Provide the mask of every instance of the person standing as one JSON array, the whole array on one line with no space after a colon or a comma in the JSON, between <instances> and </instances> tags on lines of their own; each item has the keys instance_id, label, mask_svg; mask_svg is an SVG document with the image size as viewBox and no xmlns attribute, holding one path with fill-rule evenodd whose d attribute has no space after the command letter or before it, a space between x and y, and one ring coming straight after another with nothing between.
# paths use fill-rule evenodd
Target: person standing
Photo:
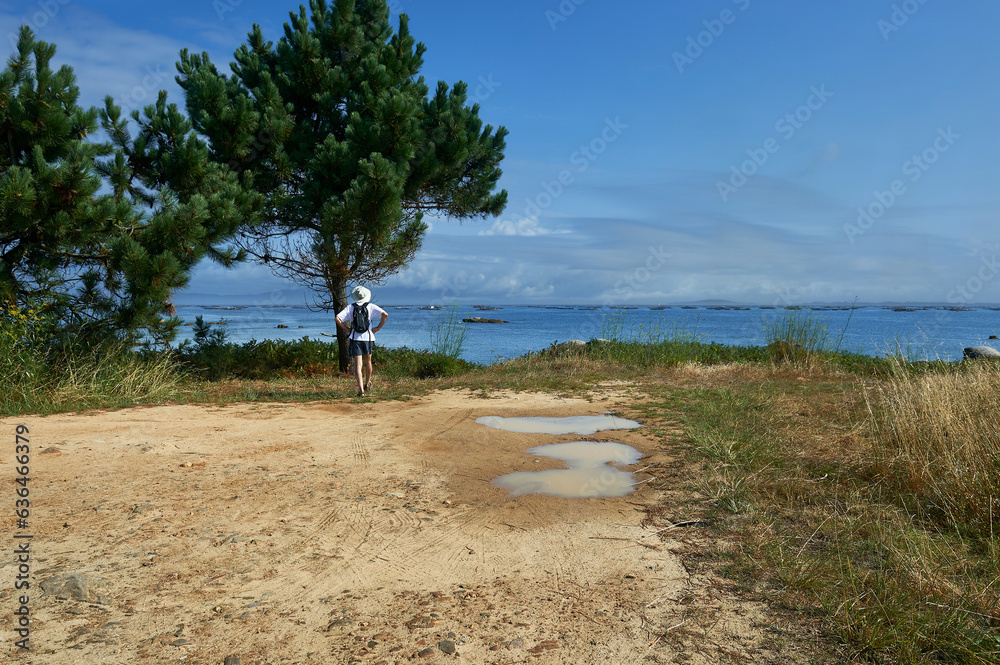
<instances>
[{"instance_id":1,"label":"person standing","mask_svg":"<svg viewBox=\"0 0 1000 665\"><path fill-rule=\"evenodd\" d=\"M374 334L380 330L387 320L387 312L370 301L371 292L363 286L356 286L349 295L353 302L336 315L335 321L338 327L349 335L349 353L353 358L355 375L358 386L358 397L364 396L371 386L373 369L372 360L375 339ZM376 318L380 319L376 327L371 328Z\"/></svg>"}]
</instances>

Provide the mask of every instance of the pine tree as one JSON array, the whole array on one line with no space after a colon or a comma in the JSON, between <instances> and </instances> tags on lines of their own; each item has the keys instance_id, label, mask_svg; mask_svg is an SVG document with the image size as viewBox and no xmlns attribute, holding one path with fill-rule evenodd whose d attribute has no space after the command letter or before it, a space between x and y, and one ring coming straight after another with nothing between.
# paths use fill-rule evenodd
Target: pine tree
<instances>
[{"instance_id":1,"label":"pine tree","mask_svg":"<svg viewBox=\"0 0 1000 665\"><path fill-rule=\"evenodd\" d=\"M82 339L100 340L112 336L134 341L145 334L149 340L164 343L171 338L180 320L162 315L173 291L185 285L193 265L206 255L227 264L241 257L232 250L217 247L250 218L259 197L244 191L226 169L208 160L208 151L175 106L167 106L163 92L156 106L132 115L140 130L134 140L109 96L102 111L77 106L79 91L71 68L50 69L56 46L35 39L28 26L20 28L17 49L0 75L0 303L43 305L62 331ZM102 126L111 142L88 140Z\"/></svg>"},{"instance_id":2,"label":"pine tree","mask_svg":"<svg viewBox=\"0 0 1000 665\"><path fill-rule=\"evenodd\" d=\"M378 283L405 267L419 250L427 228L421 217L426 212L460 218L500 214L506 204L506 191L496 191L507 131L481 123L478 105L467 106L467 85L439 83L433 97L419 72L425 47L410 36L407 15L400 15L398 32L393 33L385 0L314 0L291 15L277 44L267 41L256 24L234 56L231 75L220 74L205 54L181 53L178 82L185 91L188 114L196 130L212 145L212 159L236 172L243 186L266 196L261 224L244 235L240 246L279 275L310 286L320 307L338 311L347 305L346 283ZM342 370L348 366L347 341L338 330Z\"/></svg>"}]
</instances>

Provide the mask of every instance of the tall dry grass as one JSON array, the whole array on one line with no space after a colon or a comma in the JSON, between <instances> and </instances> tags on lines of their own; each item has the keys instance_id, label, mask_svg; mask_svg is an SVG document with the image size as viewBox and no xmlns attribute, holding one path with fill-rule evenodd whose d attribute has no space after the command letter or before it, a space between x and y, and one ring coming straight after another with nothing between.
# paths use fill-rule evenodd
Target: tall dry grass
<instances>
[{"instance_id":1,"label":"tall dry grass","mask_svg":"<svg viewBox=\"0 0 1000 665\"><path fill-rule=\"evenodd\" d=\"M681 367L663 386L647 385L653 399L637 419L655 426L679 421L683 426L698 497L708 501L688 502L686 515L712 520L734 545L718 552L720 571L750 593L774 593L779 606L796 607L804 623L815 617L837 654L835 662L867 662L893 664L1000 663L1000 540L992 532L998 511L985 508L996 495L997 444L1000 368L989 366L956 368L938 364L913 365L900 359L860 378L836 368L789 363L766 366Z\"/></svg>"},{"instance_id":2,"label":"tall dry grass","mask_svg":"<svg viewBox=\"0 0 1000 665\"><path fill-rule=\"evenodd\" d=\"M876 389L869 389L866 395L871 413L875 466L886 482L904 501L909 500L921 517L931 519L950 529L977 536L992 537L1000 527L1000 375L1000 365L993 363L964 364L954 371L916 374L901 369Z\"/></svg>"},{"instance_id":3,"label":"tall dry grass","mask_svg":"<svg viewBox=\"0 0 1000 665\"><path fill-rule=\"evenodd\" d=\"M158 402L176 397L180 392L181 374L179 363L169 353L137 354L124 344L110 344L100 348L59 353L39 351L28 358L32 363L20 362L16 371L8 374L7 384L0 392L0 415L14 415L32 413L47 413L69 409L126 406L138 403Z\"/></svg>"},{"instance_id":4,"label":"tall dry grass","mask_svg":"<svg viewBox=\"0 0 1000 665\"><path fill-rule=\"evenodd\" d=\"M151 401L155 402L173 396L180 383L178 364L168 352L142 355L133 352L124 345L112 345L79 354L65 356L58 364L48 385L47 402L54 407L77 406L89 406L103 404L129 404L135 402Z\"/></svg>"}]
</instances>

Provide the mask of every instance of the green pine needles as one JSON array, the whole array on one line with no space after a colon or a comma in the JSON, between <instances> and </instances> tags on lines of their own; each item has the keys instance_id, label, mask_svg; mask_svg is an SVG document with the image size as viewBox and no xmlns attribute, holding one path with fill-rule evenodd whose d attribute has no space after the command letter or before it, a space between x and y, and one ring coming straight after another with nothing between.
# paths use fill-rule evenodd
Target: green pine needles
<instances>
[{"instance_id":1,"label":"green pine needles","mask_svg":"<svg viewBox=\"0 0 1000 665\"><path fill-rule=\"evenodd\" d=\"M235 53L230 75L222 74L204 54L181 53L178 82L185 91L187 110L197 133L212 146L211 159L235 173L244 188L264 194L261 225L248 229L239 244L254 258L280 275L311 287L320 306L338 311L347 306L346 284L377 283L405 267L419 251L426 229L424 213L459 219L500 215L506 204L507 193L496 190L507 130L482 124L478 105L467 106L467 84L439 82L432 95L420 73L425 47L410 36L406 14L399 17L398 31L391 28L386 0L313 0L291 16L278 42L267 41L258 25ZM343 368L347 366L346 338L340 339Z\"/></svg>"},{"instance_id":2,"label":"green pine needles","mask_svg":"<svg viewBox=\"0 0 1000 665\"><path fill-rule=\"evenodd\" d=\"M68 339L101 341L116 337L128 343L140 341L167 343L180 321L163 313L173 291L185 285L193 265L206 255L227 264L238 256L219 245L249 219L257 196L242 192L233 176L208 160L208 149L190 131L190 125L161 95L157 106L148 108L145 117L132 113L139 130L135 140L109 97L104 110L77 106L79 93L71 67L50 68L56 46L36 40L27 26L20 29L17 48L0 77L0 303L19 308L34 307L55 322L54 332ZM111 139L109 143L89 140L100 126Z\"/></svg>"},{"instance_id":3,"label":"green pine needles","mask_svg":"<svg viewBox=\"0 0 1000 665\"><path fill-rule=\"evenodd\" d=\"M171 294L187 285L192 268L205 257L227 265L252 257L279 275L313 288L319 307L339 311L347 306L346 284L376 284L407 266L419 250L428 227L423 215L462 219L500 215L508 197L498 186L507 130L482 123L478 105L467 105L467 85L439 82L433 92L420 75L425 47L410 35L405 14L393 30L386 0L314 0L291 15L278 42L267 41L258 25L236 51L229 75L220 73L205 54L180 53L178 82L184 91L186 115L161 92L155 103L125 118L109 97L102 109L81 109L72 68L51 69L55 46L37 40L27 26L21 28L17 48L0 77L0 302L19 307L40 307L67 339L109 339L163 346L173 339L180 321L172 315ZM340 367L347 368L347 339L339 338ZM101 128L107 141L90 139Z\"/></svg>"}]
</instances>

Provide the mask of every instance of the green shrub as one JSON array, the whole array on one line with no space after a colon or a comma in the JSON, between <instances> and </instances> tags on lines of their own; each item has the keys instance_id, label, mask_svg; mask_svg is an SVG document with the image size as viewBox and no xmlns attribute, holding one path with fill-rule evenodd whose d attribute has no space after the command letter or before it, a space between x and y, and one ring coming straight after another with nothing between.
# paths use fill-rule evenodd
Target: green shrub
<instances>
[{"instance_id":1,"label":"green shrub","mask_svg":"<svg viewBox=\"0 0 1000 665\"><path fill-rule=\"evenodd\" d=\"M478 365L450 355L422 350L415 350L404 347L395 349L379 349L375 358L375 363L380 373L390 379L411 377L421 379L454 376L478 367Z\"/></svg>"},{"instance_id":2,"label":"green shrub","mask_svg":"<svg viewBox=\"0 0 1000 665\"><path fill-rule=\"evenodd\" d=\"M817 354L830 349L830 335L827 327L828 319L818 317L812 310L787 309L771 320L765 317L762 324L765 342L777 361L807 361Z\"/></svg>"},{"instance_id":3,"label":"green shrub","mask_svg":"<svg viewBox=\"0 0 1000 665\"><path fill-rule=\"evenodd\" d=\"M193 343L182 344L175 352L177 358L197 377L213 381L223 379L242 379L263 380L282 377L328 375L339 374L339 354L337 342L306 338L295 340L254 340L241 344L233 344L225 341L225 334L219 330L211 330L209 324L203 324L199 317L196 321ZM426 378L452 376L477 366L450 354L411 350L407 348L393 349L378 347L372 359L377 371L387 378Z\"/></svg>"},{"instance_id":4,"label":"green shrub","mask_svg":"<svg viewBox=\"0 0 1000 665\"><path fill-rule=\"evenodd\" d=\"M47 322L38 309L34 307L21 308L15 305L0 305L0 373L5 383L3 391L2 408L9 413L17 412L31 402L31 396L37 394L46 381L48 352L46 341Z\"/></svg>"},{"instance_id":5,"label":"green shrub","mask_svg":"<svg viewBox=\"0 0 1000 665\"><path fill-rule=\"evenodd\" d=\"M265 379L298 374L309 376L320 374L336 374L339 370L339 355L337 343L304 338L297 340L251 340L242 344L226 343L224 333L199 327L200 321L196 321L194 344L182 344L176 351L177 357L200 378L214 380L229 378L244 379Z\"/></svg>"}]
</instances>

